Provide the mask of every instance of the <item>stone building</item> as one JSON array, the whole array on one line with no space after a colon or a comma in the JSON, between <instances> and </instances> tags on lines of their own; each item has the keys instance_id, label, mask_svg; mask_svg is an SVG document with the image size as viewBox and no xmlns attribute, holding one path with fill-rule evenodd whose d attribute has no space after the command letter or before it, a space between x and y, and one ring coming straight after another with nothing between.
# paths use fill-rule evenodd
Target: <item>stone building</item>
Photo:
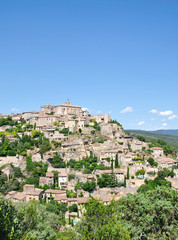
<instances>
[{"instance_id":1,"label":"stone building","mask_svg":"<svg viewBox=\"0 0 178 240\"><path fill-rule=\"evenodd\" d=\"M158 147L152 147L154 157L157 158L161 156L163 156L164 153L162 148Z\"/></svg>"},{"instance_id":2,"label":"stone building","mask_svg":"<svg viewBox=\"0 0 178 240\"><path fill-rule=\"evenodd\" d=\"M58 115L63 115L61 116L65 115L80 116L84 115L83 114L83 112L82 108L76 105L72 105L70 101L68 99L65 104L63 104L56 106L55 110L55 114Z\"/></svg>"}]
</instances>

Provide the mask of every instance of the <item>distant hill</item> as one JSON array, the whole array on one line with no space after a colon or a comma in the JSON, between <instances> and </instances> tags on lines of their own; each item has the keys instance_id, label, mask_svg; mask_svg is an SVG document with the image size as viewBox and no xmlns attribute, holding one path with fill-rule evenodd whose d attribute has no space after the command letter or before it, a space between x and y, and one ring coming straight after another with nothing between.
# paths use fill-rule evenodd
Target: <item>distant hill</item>
<instances>
[{"instance_id":1,"label":"distant hill","mask_svg":"<svg viewBox=\"0 0 178 240\"><path fill-rule=\"evenodd\" d=\"M165 130L160 130L152 132L147 131L135 130L125 130L128 132L133 135L139 135L143 136L147 139L149 140L152 139L161 139L165 141L170 145L174 147L175 147L176 151L178 151L178 135L170 135L164 134L164 135L157 132L160 131L167 131ZM172 131L178 131L178 130L171 130ZM170 130L166 130L169 131L170 131Z\"/></svg>"},{"instance_id":2,"label":"distant hill","mask_svg":"<svg viewBox=\"0 0 178 240\"><path fill-rule=\"evenodd\" d=\"M150 132L159 134L166 135L178 136L178 129L172 129L168 130L162 130L150 131Z\"/></svg>"}]
</instances>

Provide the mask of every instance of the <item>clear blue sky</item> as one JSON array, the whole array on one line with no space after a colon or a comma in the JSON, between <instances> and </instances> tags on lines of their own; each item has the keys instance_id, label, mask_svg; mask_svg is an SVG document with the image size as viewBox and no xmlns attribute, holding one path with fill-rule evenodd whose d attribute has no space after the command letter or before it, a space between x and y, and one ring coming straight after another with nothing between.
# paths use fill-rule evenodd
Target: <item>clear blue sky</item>
<instances>
[{"instance_id":1,"label":"clear blue sky","mask_svg":"<svg viewBox=\"0 0 178 240\"><path fill-rule=\"evenodd\" d=\"M0 113L9 113L17 111L40 110L40 105L49 104L59 104L64 103L68 97L73 104L88 108L92 114L103 113L110 113L111 117L122 123L125 128L143 129L178 128L178 4L177 0L77 0L47 0L11 1L1 0L0 6Z\"/></svg>"}]
</instances>

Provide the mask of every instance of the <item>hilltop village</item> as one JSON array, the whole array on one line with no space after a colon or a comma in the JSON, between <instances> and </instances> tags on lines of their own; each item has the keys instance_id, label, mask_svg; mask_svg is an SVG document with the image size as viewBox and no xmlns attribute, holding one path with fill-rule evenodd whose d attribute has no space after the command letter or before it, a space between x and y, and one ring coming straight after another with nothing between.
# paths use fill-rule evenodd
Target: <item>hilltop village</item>
<instances>
[{"instance_id":1,"label":"hilltop village","mask_svg":"<svg viewBox=\"0 0 178 240\"><path fill-rule=\"evenodd\" d=\"M129 193L136 193L138 189L150 180L154 181L158 172L162 170L166 171L165 178L171 185L174 189L178 189L178 175L176 154L165 153L163 148L140 138L134 138L124 131L121 124L114 120L107 114L103 115L91 116L88 110L72 104L68 99L65 104L55 106L51 105L41 106L40 112L32 111L15 114L5 115L0 114L0 175L1 179L0 192L9 200L26 202L33 200L44 201L48 202L52 199L66 206L65 217L67 219L71 213L76 222L82 215L85 203L92 197L102 201L107 204L113 200L117 200Z\"/></svg>"}]
</instances>

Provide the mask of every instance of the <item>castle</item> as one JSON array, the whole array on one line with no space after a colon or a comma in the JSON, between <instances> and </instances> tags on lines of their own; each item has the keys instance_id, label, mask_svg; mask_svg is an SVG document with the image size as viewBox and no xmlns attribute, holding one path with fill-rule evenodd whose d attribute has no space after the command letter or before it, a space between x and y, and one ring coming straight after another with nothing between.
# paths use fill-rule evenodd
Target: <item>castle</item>
<instances>
[{"instance_id":1,"label":"castle","mask_svg":"<svg viewBox=\"0 0 178 240\"><path fill-rule=\"evenodd\" d=\"M82 109L82 107L76 105L72 105L70 101L68 99L65 104L55 105L51 105L49 104L42 106L40 112L34 111L22 112L24 113L18 114L13 114L9 115L11 116L13 120L26 120L27 124L35 124L37 128L41 129L45 127L49 127L48 128L56 126L60 127L61 129L65 128L69 128L70 133L71 132L75 132L79 130L79 128L83 128L86 124L90 123L90 119L94 119L97 123L108 123L111 119L109 115L107 114L103 115L91 116L88 110L84 109ZM2 115L2 117L7 117L6 115Z\"/></svg>"}]
</instances>

